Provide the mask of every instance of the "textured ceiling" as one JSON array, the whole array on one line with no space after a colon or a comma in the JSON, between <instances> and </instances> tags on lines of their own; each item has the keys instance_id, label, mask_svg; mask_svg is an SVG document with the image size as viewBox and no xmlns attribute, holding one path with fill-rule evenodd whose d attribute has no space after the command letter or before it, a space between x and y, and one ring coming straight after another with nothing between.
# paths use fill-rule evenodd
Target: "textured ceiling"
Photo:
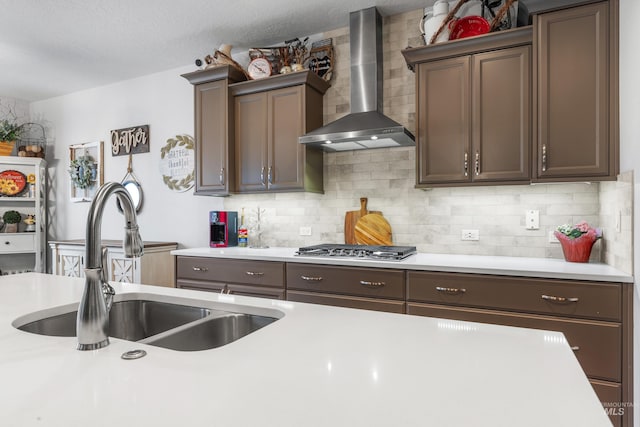
<instances>
[{"instance_id":1,"label":"textured ceiling","mask_svg":"<svg viewBox=\"0 0 640 427\"><path fill-rule=\"evenodd\" d=\"M221 43L233 44L235 53L251 47L280 44L285 40L347 26L349 12L376 5L383 17L432 5L433 0L324 0L315 2L286 0L240 0L230 1L184 0L0 0L3 22L0 29L0 95L30 101L45 99L93 87L190 64L197 58L213 52Z\"/></svg>"}]
</instances>

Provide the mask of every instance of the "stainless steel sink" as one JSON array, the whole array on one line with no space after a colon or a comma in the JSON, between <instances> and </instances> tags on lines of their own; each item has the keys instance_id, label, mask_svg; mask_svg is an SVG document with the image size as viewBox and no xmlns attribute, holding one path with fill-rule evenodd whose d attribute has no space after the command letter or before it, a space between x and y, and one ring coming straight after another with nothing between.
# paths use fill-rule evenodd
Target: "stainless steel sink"
<instances>
[{"instance_id":1,"label":"stainless steel sink","mask_svg":"<svg viewBox=\"0 0 640 427\"><path fill-rule=\"evenodd\" d=\"M116 338L182 351L193 351L210 349L220 347L243 337L277 320L284 315L280 311L269 309L258 309L254 307L231 306L232 310L221 304L212 302L170 297L164 297L151 294L121 294L114 303L109 314L109 336ZM32 313L15 320L12 325L20 330L41 335L69 337L76 337L77 304Z\"/></svg>"},{"instance_id":2,"label":"stainless steel sink","mask_svg":"<svg viewBox=\"0 0 640 427\"><path fill-rule=\"evenodd\" d=\"M184 328L179 328L148 339L143 342L153 345L180 351L197 351L220 347L239 339L277 320L276 318L256 315L237 313L232 313L206 319Z\"/></svg>"}]
</instances>

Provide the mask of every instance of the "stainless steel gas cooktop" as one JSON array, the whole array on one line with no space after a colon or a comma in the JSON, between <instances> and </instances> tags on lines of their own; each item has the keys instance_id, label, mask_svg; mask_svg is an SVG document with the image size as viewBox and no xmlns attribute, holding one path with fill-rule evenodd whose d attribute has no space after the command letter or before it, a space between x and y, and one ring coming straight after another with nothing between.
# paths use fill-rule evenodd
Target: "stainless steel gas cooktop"
<instances>
[{"instance_id":1,"label":"stainless steel gas cooktop","mask_svg":"<svg viewBox=\"0 0 640 427\"><path fill-rule=\"evenodd\" d=\"M318 245L303 247L299 248L295 255L302 256L333 257L346 258L355 258L385 260L401 260L406 258L411 255L416 253L416 246L386 246L364 245L330 244L320 244Z\"/></svg>"}]
</instances>

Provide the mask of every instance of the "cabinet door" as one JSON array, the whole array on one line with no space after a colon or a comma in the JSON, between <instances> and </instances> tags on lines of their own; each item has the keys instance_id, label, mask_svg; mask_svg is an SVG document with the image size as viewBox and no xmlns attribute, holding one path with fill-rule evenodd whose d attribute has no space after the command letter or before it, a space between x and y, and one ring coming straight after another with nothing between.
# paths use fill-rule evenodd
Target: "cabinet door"
<instances>
[{"instance_id":1,"label":"cabinet door","mask_svg":"<svg viewBox=\"0 0 640 427\"><path fill-rule=\"evenodd\" d=\"M269 190L281 190L304 189L305 146L298 142L298 137L304 134L304 89L302 85L270 91L268 97L268 123L269 145L267 178Z\"/></svg>"},{"instance_id":2,"label":"cabinet door","mask_svg":"<svg viewBox=\"0 0 640 427\"><path fill-rule=\"evenodd\" d=\"M196 194L228 193L230 188L234 188L228 181L234 179L234 175L228 166L233 165L233 150L229 150L229 145L232 141L232 132L228 99L228 80L219 80L195 86L195 121L196 143L196 177L195 190Z\"/></svg>"},{"instance_id":3,"label":"cabinet door","mask_svg":"<svg viewBox=\"0 0 640 427\"><path fill-rule=\"evenodd\" d=\"M531 46L522 46L473 55L472 107L472 145L473 181L530 181L531 115L530 101L531 83L530 61Z\"/></svg>"},{"instance_id":4,"label":"cabinet door","mask_svg":"<svg viewBox=\"0 0 640 427\"><path fill-rule=\"evenodd\" d=\"M417 145L417 186L433 183L444 183L469 182L471 178L470 127L470 57L455 58L419 64L417 72Z\"/></svg>"},{"instance_id":5,"label":"cabinet door","mask_svg":"<svg viewBox=\"0 0 640 427\"><path fill-rule=\"evenodd\" d=\"M537 138L537 178L574 178L605 177L616 172L610 169L610 162L615 156L611 151L613 142L609 140L610 78L609 65L615 58L610 58L609 45L610 41L608 1L540 15L536 28L538 85L537 94L538 133Z\"/></svg>"},{"instance_id":6,"label":"cabinet door","mask_svg":"<svg viewBox=\"0 0 640 427\"><path fill-rule=\"evenodd\" d=\"M267 124L267 92L235 96L235 131L236 163L236 174L237 190L249 192L263 191L267 190L267 169L268 165L267 150L268 133Z\"/></svg>"}]
</instances>

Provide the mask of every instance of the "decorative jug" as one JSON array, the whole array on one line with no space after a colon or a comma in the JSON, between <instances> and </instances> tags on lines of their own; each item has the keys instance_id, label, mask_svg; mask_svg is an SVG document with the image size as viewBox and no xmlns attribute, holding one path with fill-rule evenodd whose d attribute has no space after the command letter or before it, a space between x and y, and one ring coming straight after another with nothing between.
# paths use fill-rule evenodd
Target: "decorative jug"
<instances>
[{"instance_id":1,"label":"decorative jug","mask_svg":"<svg viewBox=\"0 0 640 427\"><path fill-rule=\"evenodd\" d=\"M424 15L419 24L420 30L424 37L425 44L430 44L432 37L438 30L449 13L449 3L445 0L439 0L435 2L431 11ZM434 43L444 42L449 40L449 30L448 26L445 26Z\"/></svg>"}]
</instances>

